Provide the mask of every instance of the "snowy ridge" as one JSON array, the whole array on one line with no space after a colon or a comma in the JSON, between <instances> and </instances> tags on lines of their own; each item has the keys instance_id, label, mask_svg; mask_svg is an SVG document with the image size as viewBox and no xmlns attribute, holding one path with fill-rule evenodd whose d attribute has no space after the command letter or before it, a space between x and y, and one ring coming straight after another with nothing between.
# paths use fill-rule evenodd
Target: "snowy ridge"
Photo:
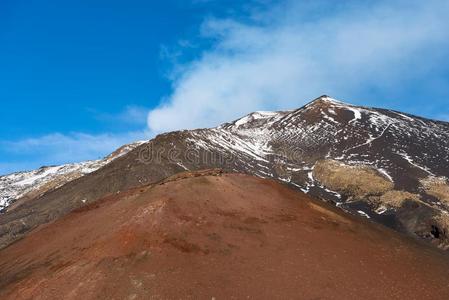
<instances>
[{"instance_id":1,"label":"snowy ridge","mask_svg":"<svg viewBox=\"0 0 449 300\"><path fill-rule=\"evenodd\" d=\"M317 197L328 199L341 206L343 196L323 186L313 178L312 171L316 162L321 159L332 159L351 166L367 166L378 171L379 174L394 184L396 189L416 192L416 182L429 175L449 177L449 124L425 119L390 110L356 106L339 101L327 96L323 96L296 110L275 112L255 112L233 122L224 124L215 128L191 131L187 140L190 144L210 152L230 155L235 158L231 169L235 171L246 172L263 177L269 177L281 180ZM364 208L364 213L371 214L376 212L369 212Z\"/></svg>"},{"instance_id":2,"label":"snowy ridge","mask_svg":"<svg viewBox=\"0 0 449 300\"><path fill-rule=\"evenodd\" d=\"M60 209L68 209L94 201L106 193L113 193L145 183L152 183L182 171L216 168L280 180L316 198L332 203L345 211L400 230L408 228L410 234L426 239L435 237L429 228L429 224L442 227L434 221L449 212L449 200L437 199L439 191L430 191L422 182L430 176L437 178L449 178L449 123L434 121L390 110L357 106L344 103L327 96L323 96L296 110L271 112L254 112L234 121L209 129L186 130L162 134L154 138L149 145L158 153L164 153L163 159L155 163L136 159L137 150L119 160L114 160L109 166L81 179L75 190L65 184L76 177L94 171L121 154L118 150L109 160L64 166L44 168L36 171L2 176L0 182L0 195L3 206L13 203L6 215L16 221L23 222L20 206L15 210L13 201L31 192L37 193L64 185L53 193L44 194L38 203L32 203L27 207L39 212L42 201L47 204L37 219L30 215L24 222L29 228L47 221L44 215L56 205ZM390 193L358 194L352 193L351 173L370 183L376 184L367 174L384 183ZM348 176L349 191L344 185L328 183L319 172L328 172L322 166L332 161L331 173L340 166ZM435 241L449 247L449 237L446 242L444 237ZM167 150L177 149L173 159L168 155ZM401 201L416 201L411 205L403 206ZM111 179L98 185L102 178ZM60 210L51 212L57 216ZM64 178L60 182L58 176Z\"/></svg>"},{"instance_id":3,"label":"snowy ridge","mask_svg":"<svg viewBox=\"0 0 449 300\"><path fill-rule=\"evenodd\" d=\"M6 208L16 200L19 199L32 192L42 190L41 194L49 189L54 189L60 187L68 182L95 171L116 159L126 154L141 144L145 143L145 141L139 141L134 143L120 147L113 153L103 159L55 166L42 167L36 170L16 173L0 176L0 211Z\"/></svg>"},{"instance_id":4,"label":"snowy ridge","mask_svg":"<svg viewBox=\"0 0 449 300\"><path fill-rule=\"evenodd\" d=\"M232 123L224 124L208 132L212 144L217 144L233 152L242 152L257 159L267 161L266 156L275 154L271 149L271 145L275 142L281 142L294 148L300 146L300 150L305 150L311 146L324 146L328 147L326 157L336 159L350 163L367 163L377 168L387 177L393 181L389 169L394 166L390 163L391 157L382 159L376 148L387 141L390 154L402 157L408 168L416 168L433 175L431 160L447 162L449 157L449 143L441 143L442 139L449 140L448 124L438 124L433 121L407 115L394 111L360 107L344 103L327 96L321 96L297 111L279 112L256 112L248 115ZM412 142L419 143L421 148L427 148L425 152L416 153ZM309 114L319 114L320 118L311 122ZM350 113L350 119L345 114L345 119L341 118L345 111ZM423 159L429 161L420 163ZM302 141L305 146L297 141ZM402 142L406 138L406 143Z\"/></svg>"}]
</instances>

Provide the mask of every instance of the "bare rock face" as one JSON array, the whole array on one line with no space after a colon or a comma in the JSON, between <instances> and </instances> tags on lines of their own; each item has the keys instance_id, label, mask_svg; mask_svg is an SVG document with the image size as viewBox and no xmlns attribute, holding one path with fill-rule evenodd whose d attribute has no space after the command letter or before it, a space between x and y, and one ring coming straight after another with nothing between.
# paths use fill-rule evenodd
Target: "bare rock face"
<instances>
[{"instance_id":1,"label":"bare rock face","mask_svg":"<svg viewBox=\"0 0 449 300\"><path fill-rule=\"evenodd\" d=\"M321 202L276 181L240 174L231 174L215 169L196 172L183 172L154 184L139 187L108 196L76 210L33 232L0 252L0 299L306 299L375 299L379 297L397 299L448 299L449 260L446 253L403 236L389 229L348 214L328 204Z\"/></svg>"},{"instance_id":2,"label":"bare rock face","mask_svg":"<svg viewBox=\"0 0 449 300\"><path fill-rule=\"evenodd\" d=\"M255 112L235 121L221 125L215 128L173 132L160 135L99 169L60 187L47 192L0 216L0 247L7 245L40 224L56 219L72 210L96 201L100 197L143 185L156 182L182 171L215 168L279 180L312 196L334 204L346 212L364 217L415 237L426 240L442 248L449 246L446 217L449 212L445 186L441 182L449 177L449 123L430 120L390 110L356 106L337 101L327 96L322 96L303 107L292 111L270 112ZM428 185L428 178L438 178L439 184Z\"/></svg>"}]
</instances>

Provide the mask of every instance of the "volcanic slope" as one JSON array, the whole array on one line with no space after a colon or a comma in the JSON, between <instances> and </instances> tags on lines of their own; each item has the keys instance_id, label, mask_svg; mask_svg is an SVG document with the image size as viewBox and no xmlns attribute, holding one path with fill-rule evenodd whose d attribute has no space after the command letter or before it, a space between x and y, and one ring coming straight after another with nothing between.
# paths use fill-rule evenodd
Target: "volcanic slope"
<instances>
[{"instance_id":1,"label":"volcanic slope","mask_svg":"<svg viewBox=\"0 0 449 300\"><path fill-rule=\"evenodd\" d=\"M0 248L8 245L39 225L53 220L77 208L95 201L101 197L144 184L153 183L182 171L217 168L280 180L315 197L332 203L349 213L360 215L414 237L426 240L443 249L449 249L449 123L426 119L390 110L357 106L340 102L325 95L296 110L276 112L254 112L240 119L214 128L179 131L160 135L94 172L35 198L0 216Z\"/></svg>"},{"instance_id":2,"label":"volcanic slope","mask_svg":"<svg viewBox=\"0 0 449 300\"><path fill-rule=\"evenodd\" d=\"M449 261L446 253L402 236L386 228L347 214L327 204L315 201L304 194L272 180L238 174L227 174L217 170L182 173L155 184L112 195L72 212L56 221L35 230L25 238L0 251L0 299L299 299L449 299Z\"/></svg>"}]
</instances>

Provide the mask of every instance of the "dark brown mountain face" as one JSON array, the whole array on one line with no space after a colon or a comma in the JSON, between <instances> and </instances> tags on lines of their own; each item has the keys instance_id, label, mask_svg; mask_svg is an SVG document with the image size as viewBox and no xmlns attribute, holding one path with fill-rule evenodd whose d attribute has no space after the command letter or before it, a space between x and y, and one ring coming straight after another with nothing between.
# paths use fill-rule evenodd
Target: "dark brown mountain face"
<instances>
[{"instance_id":1,"label":"dark brown mountain face","mask_svg":"<svg viewBox=\"0 0 449 300\"><path fill-rule=\"evenodd\" d=\"M449 262L447 254L423 243L412 240L384 227L351 215L276 181L240 174L228 174L218 170L181 173L155 184L129 190L108 196L74 211L52 223L43 226L0 252L0 299L11 299L346 299L449 299Z\"/></svg>"},{"instance_id":2,"label":"dark brown mountain face","mask_svg":"<svg viewBox=\"0 0 449 300\"><path fill-rule=\"evenodd\" d=\"M425 119L389 110L352 106L324 96L297 110L281 112L255 112L236 121L222 125L216 128L174 132L161 135L92 173L16 207L0 216L0 245L4 247L39 225L55 219L75 209L93 202L103 196L158 181L182 171L221 168L228 171L245 173L282 181L315 197L332 203L347 212L364 217L415 237L426 240L443 249L448 248L449 220L449 124Z\"/></svg>"}]
</instances>

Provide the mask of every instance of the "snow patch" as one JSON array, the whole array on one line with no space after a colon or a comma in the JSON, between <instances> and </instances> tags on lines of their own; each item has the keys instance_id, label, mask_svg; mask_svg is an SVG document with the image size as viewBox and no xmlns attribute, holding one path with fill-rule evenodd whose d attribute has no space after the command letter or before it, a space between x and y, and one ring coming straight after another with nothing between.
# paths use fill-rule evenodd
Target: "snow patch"
<instances>
[{"instance_id":1,"label":"snow patch","mask_svg":"<svg viewBox=\"0 0 449 300\"><path fill-rule=\"evenodd\" d=\"M430 175L434 176L434 175L428 168L421 166L414 162L410 155L404 152L397 152L397 154L404 158L407 162L413 166L426 172Z\"/></svg>"},{"instance_id":2,"label":"snow patch","mask_svg":"<svg viewBox=\"0 0 449 300\"><path fill-rule=\"evenodd\" d=\"M385 169L381 168L377 168L378 171L387 178L390 180L388 181L394 182L393 179Z\"/></svg>"},{"instance_id":3,"label":"snow patch","mask_svg":"<svg viewBox=\"0 0 449 300\"><path fill-rule=\"evenodd\" d=\"M384 213L389 209L385 208L387 207L381 206L375 210L376 213L380 215Z\"/></svg>"},{"instance_id":4,"label":"snow patch","mask_svg":"<svg viewBox=\"0 0 449 300\"><path fill-rule=\"evenodd\" d=\"M360 210L356 211L362 216L369 219L372 218L365 212Z\"/></svg>"},{"instance_id":5,"label":"snow patch","mask_svg":"<svg viewBox=\"0 0 449 300\"><path fill-rule=\"evenodd\" d=\"M350 124L357 121L358 119L359 121L362 117L362 113L361 115L360 109L359 111L358 109L348 106L346 108L351 111L353 112L354 116L354 118L353 119L349 121L349 125Z\"/></svg>"}]
</instances>

